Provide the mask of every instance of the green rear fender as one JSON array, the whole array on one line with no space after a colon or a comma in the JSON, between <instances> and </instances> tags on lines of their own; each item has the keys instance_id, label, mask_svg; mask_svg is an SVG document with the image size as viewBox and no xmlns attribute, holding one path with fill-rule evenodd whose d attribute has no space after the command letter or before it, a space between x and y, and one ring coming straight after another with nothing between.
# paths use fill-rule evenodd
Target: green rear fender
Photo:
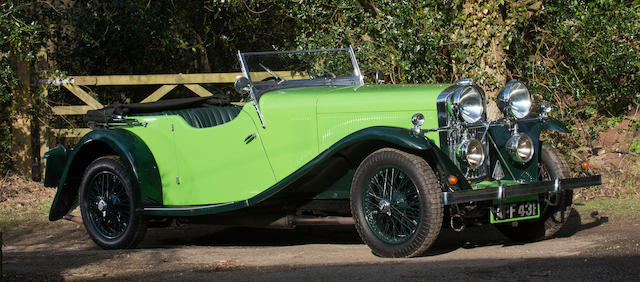
<instances>
[{"instance_id":1,"label":"green rear fender","mask_svg":"<svg viewBox=\"0 0 640 282\"><path fill-rule=\"evenodd\" d=\"M61 176L58 181L58 189L52 204L48 220L54 221L60 219L74 208L78 201L78 189L87 166L94 160L102 156L111 155L118 155L128 170L133 181L134 191L139 191L134 197L136 209L141 212L144 205L162 205L162 192L161 181L156 162L151 152L145 143L136 135L129 131L122 129L111 129L107 130L95 130L84 136L70 153Z\"/></svg>"}]
</instances>

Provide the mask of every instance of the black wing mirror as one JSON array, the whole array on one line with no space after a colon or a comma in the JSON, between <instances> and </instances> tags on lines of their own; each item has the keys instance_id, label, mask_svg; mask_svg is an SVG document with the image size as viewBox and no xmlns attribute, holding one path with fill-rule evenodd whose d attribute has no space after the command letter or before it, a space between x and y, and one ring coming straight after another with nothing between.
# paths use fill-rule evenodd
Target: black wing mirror
<instances>
[{"instance_id":1,"label":"black wing mirror","mask_svg":"<svg viewBox=\"0 0 640 282\"><path fill-rule=\"evenodd\" d=\"M241 76L237 78L234 84L234 87L237 93L238 92L240 94L245 95L249 93L250 91L250 84L249 80L245 77L243 76Z\"/></svg>"}]
</instances>

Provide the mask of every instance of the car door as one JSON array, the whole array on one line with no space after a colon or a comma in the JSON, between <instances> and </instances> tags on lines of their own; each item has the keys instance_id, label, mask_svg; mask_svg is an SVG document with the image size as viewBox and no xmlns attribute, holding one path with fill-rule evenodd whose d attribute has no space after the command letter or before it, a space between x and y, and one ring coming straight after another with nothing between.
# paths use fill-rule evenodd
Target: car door
<instances>
[{"instance_id":1,"label":"car door","mask_svg":"<svg viewBox=\"0 0 640 282\"><path fill-rule=\"evenodd\" d=\"M211 127L199 128L192 127L181 117L175 116L174 132L176 149L177 183L177 189L169 195L164 194L164 205L204 205L247 200L275 184L275 176L263 147L261 138L251 117L243 109L234 119L226 123Z\"/></svg>"}]
</instances>

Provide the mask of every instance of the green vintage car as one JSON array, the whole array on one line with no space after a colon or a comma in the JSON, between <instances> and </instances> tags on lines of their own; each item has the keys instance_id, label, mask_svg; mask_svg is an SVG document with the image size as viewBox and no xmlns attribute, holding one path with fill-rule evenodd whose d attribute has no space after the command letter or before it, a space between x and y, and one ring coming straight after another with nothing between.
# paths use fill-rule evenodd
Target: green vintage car
<instances>
[{"instance_id":1,"label":"green vintage car","mask_svg":"<svg viewBox=\"0 0 640 282\"><path fill-rule=\"evenodd\" d=\"M542 130L569 132L561 123L549 116L550 106L543 103L538 114L532 114L532 99L523 82L510 81L497 100L505 118L495 121L487 121L484 91L467 78L452 84L428 85L365 85L353 48L319 50L237 53L244 76L237 79L236 90L248 99L243 106L237 106L220 97L171 100L146 104L115 105L86 113L92 130L70 151L61 145L47 153L45 185L58 188L48 219L60 220L79 204L83 222L91 238L102 248L132 248L142 241L147 227L162 225L177 219L215 224L290 228L306 225L354 224L362 239L377 256L408 257L420 255L432 245L443 227L461 231L466 225L493 224L508 237L521 242L551 237L565 222L571 209L572 189L601 184L601 176L584 173L579 177L572 177L562 156L549 145L539 141Z\"/></svg>"}]
</instances>

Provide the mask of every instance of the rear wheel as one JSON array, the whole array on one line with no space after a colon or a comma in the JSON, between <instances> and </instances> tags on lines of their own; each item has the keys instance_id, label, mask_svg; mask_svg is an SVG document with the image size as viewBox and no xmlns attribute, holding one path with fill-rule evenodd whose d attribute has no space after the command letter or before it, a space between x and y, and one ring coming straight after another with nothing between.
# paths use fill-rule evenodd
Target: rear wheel
<instances>
[{"instance_id":1,"label":"rear wheel","mask_svg":"<svg viewBox=\"0 0 640 282\"><path fill-rule=\"evenodd\" d=\"M516 241L533 241L545 239L552 237L565 223L570 215L573 195L573 190L567 190L556 195L551 193L544 194L539 197L540 202L541 214L540 218L533 220L520 222L515 226L510 223L500 224L496 225L499 231L509 238ZM542 147L539 165L539 180L549 180L566 178L570 176L569 169L561 154L547 144L543 144Z\"/></svg>"},{"instance_id":2,"label":"rear wheel","mask_svg":"<svg viewBox=\"0 0 640 282\"><path fill-rule=\"evenodd\" d=\"M432 244L439 234L442 222L443 210L441 199L441 193L438 182L431 168L424 159L414 155L394 149L387 148L376 151L367 157L357 169L352 183L351 194L351 209L358 233L363 240L372 250L375 255L386 257L408 257L417 256L425 252Z\"/></svg>"},{"instance_id":3,"label":"rear wheel","mask_svg":"<svg viewBox=\"0 0 640 282\"><path fill-rule=\"evenodd\" d=\"M132 184L126 169L118 157L112 156L99 158L90 164L85 172L80 189L80 205L83 222L90 236L94 242L103 248L108 249L133 248L143 239L146 231L146 221L144 217L135 213Z\"/></svg>"}]
</instances>

